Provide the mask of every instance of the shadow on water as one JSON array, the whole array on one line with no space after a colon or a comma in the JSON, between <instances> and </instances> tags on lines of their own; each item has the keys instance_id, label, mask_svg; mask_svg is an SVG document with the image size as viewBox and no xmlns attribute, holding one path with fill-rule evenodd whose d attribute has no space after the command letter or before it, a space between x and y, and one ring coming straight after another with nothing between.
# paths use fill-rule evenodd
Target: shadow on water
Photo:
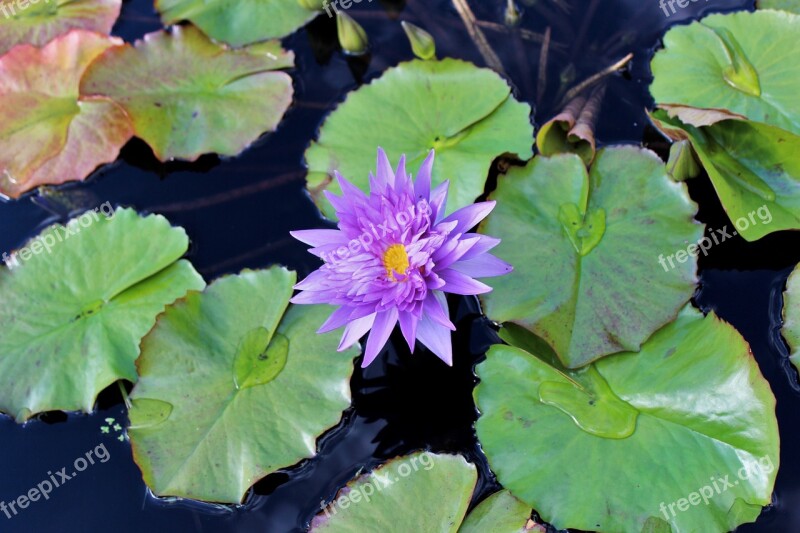
<instances>
[{"instance_id":1,"label":"shadow on water","mask_svg":"<svg viewBox=\"0 0 800 533\"><path fill-rule=\"evenodd\" d=\"M10 520L0 514L0 530L14 532L47 531L152 531L277 532L302 531L324 501L361 469L371 469L390 457L420 449L462 453L479 466L480 480L473 504L498 488L474 437L473 367L496 337L473 299L451 299L459 331L454 338L455 366L449 369L423 349L412 357L399 336L393 337L385 356L367 370L357 369L352 381L354 403L340 424L319 440L319 456L258 482L243 507L212 506L184 501L157 500L148 493L126 443L113 428L104 433L107 417L124 424L125 414L118 392L113 388L102 393L96 413L89 416L47 414L22 428L0 415L0 500L10 501L89 450L105 444L111 459L89 469ZM193 163L159 163L142 141L131 141L119 160L84 184L63 186L55 197L0 204L0 250L15 249L44 226L70 213L75 204L110 202L166 215L173 224L185 227L192 240L190 260L209 281L219 275L281 262L305 276L318 266L302 244L289 238L289 230L324 225L304 191L303 151L327 113L342 101L346 93L412 55L398 20L409 20L429 30L436 38L439 57L452 56L484 64L449 0L363 3L349 11L368 31L372 47L369 62L347 60L338 52L334 23L324 15L284 42L297 56L295 101L276 134L265 137L239 157L228 160L208 155ZM600 143L641 142L665 156L666 145L648 125L643 110L648 105L649 59L668 25L689 21L705 12L752 8L753 1L711 0L695 3L666 16L655 0L600 0L540 2L524 7L521 29L541 35L551 26L552 42L543 88L537 84L541 44L502 27L504 1L470 2L478 19L492 23L483 27L519 98L535 105L537 125L557 112L565 80L577 83L634 51L634 59L623 73L611 77L596 133ZM785 347L779 336L780 292L791 267L800 260L800 235L772 235L753 245L736 238L701 260L701 287L695 299L703 309L713 309L745 336L777 397L783 452L775 505L742 532L800 530L800 459L791 451L800 448L800 437L793 416L800 401L796 372L787 364ZM149 0L127 0L115 33L130 41L161 26ZM715 228L728 223L706 178L691 181L691 194L702 207L698 218Z\"/></svg>"}]
</instances>

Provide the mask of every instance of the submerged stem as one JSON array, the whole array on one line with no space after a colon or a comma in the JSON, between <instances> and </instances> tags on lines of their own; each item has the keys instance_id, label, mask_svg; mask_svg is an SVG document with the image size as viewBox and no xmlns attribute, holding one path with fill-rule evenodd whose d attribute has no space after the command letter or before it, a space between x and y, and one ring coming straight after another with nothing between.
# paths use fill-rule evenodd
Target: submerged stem
<instances>
[{"instance_id":1,"label":"submerged stem","mask_svg":"<svg viewBox=\"0 0 800 533\"><path fill-rule=\"evenodd\" d=\"M477 20L466 0L452 0L454 6L462 19L470 37L475 43L484 59L489 67L501 74L505 74L501 61L489 44L484 34L477 24Z\"/></svg>"},{"instance_id":2,"label":"submerged stem","mask_svg":"<svg viewBox=\"0 0 800 533\"><path fill-rule=\"evenodd\" d=\"M633 57L633 53L629 53L624 58L603 70L593 75L580 83L568 91L562 100L562 102L568 102L585 90L592 86L605 77L623 68Z\"/></svg>"}]
</instances>

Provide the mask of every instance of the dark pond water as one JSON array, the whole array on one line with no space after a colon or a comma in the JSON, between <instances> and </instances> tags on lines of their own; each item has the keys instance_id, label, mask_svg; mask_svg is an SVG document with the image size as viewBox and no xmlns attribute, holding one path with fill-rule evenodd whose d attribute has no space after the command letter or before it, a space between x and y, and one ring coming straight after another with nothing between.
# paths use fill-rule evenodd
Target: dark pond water
<instances>
[{"instance_id":1,"label":"dark pond water","mask_svg":"<svg viewBox=\"0 0 800 533\"><path fill-rule=\"evenodd\" d=\"M20 427L0 414L0 500L8 502L89 450L104 444L111 457L106 463L98 463L10 520L0 514L0 532L161 532L286 532L303 530L321 504L360 469L374 467L389 458L422 448L463 454L479 465L482 477L473 504L498 488L478 447L472 427L477 415L470 394L475 383L472 368L495 338L487 320L480 318L476 300L453 300L459 331L455 338L455 366L448 370L427 352L411 357L399 338L393 338L387 355L366 370L357 369L352 384L354 403L339 426L320 439L318 456L284 473L273 474L256 485L245 506L237 508L157 499L150 496L131 457L129 444L101 431L107 417L124 424L125 415L119 392L110 388L101 396L96 413L90 416L49 414ZM373 52L369 62L347 61L335 48L335 25L324 16L284 42L297 56L295 103L277 132L232 161L207 156L194 164L159 164L143 143L134 141L125 148L121 161L84 184L64 188L69 198L81 197L86 208L106 201L166 215L173 224L185 227L192 240L190 259L207 280L229 273L281 263L305 275L318 266L303 245L289 238L289 230L323 226L304 191L302 153L326 114L355 86L412 55L397 18L409 20L427 28L436 38L439 55L457 57L484 64L448 0L406 2L370 2L349 11L367 28ZM791 269L800 259L800 233L769 236L756 244L731 239L701 260L701 285L695 303L729 321L746 337L778 400L782 455L774 506L764 512L756 524L741 527L742 531L800 531L800 434L800 388L779 335L781 290ZM558 100L559 72L572 61L579 81L632 51L636 54L626 74L611 78L596 134L602 143L641 142L664 155L666 145L647 125L643 110L648 104L649 58L668 25L696 18L704 12L752 8L753 1L713 0L695 3L667 18L654 0L569 1L572 16L558 15L551 2L538 2L545 8L525 8L523 27L540 33L549 23L561 48L550 59L547 87L535 113L539 124L553 113ZM66 213L53 202L27 199L0 205L0 251L11 250ZM521 99L536 103L539 44L485 29ZM115 33L128 41L160 27L149 0L126 1ZM691 181L691 194L701 206L699 219L719 229L728 222L706 178ZM478 19L502 22L501 0L471 0Z\"/></svg>"}]
</instances>

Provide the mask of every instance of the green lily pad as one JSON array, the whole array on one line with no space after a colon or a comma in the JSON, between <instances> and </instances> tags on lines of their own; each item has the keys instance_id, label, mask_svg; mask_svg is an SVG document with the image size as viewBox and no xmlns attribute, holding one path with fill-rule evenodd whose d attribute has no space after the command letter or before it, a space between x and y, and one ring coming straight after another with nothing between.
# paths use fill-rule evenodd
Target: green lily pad
<instances>
[{"instance_id":1,"label":"green lily pad","mask_svg":"<svg viewBox=\"0 0 800 533\"><path fill-rule=\"evenodd\" d=\"M296 0L155 0L156 9L161 13L162 21L166 26L184 20L189 20L211 38L237 47L275 38L281 38L290 34L317 16L319 12L306 9Z\"/></svg>"},{"instance_id":2,"label":"green lily pad","mask_svg":"<svg viewBox=\"0 0 800 533\"><path fill-rule=\"evenodd\" d=\"M531 515L531 508L516 498L508 490L502 490L488 497L472 511L459 529L459 533L521 533L527 531L526 527Z\"/></svg>"},{"instance_id":3,"label":"green lily pad","mask_svg":"<svg viewBox=\"0 0 800 533\"><path fill-rule=\"evenodd\" d=\"M201 154L214 152L230 156L237 155L265 132L274 130L291 102L293 91L290 75L277 70L293 66L293 54L283 50L278 42L268 42L238 50L232 50L212 42L196 28L188 26L149 34L132 46L128 45L110 50L91 65L81 83L81 94L109 97L122 106L131 118L136 135L146 141L160 160L182 159L195 161Z\"/></svg>"},{"instance_id":4,"label":"green lily pad","mask_svg":"<svg viewBox=\"0 0 800 533\"><path fill-rule=\"evenodd\" d=\"M83 29L108 34L111 30L120 12L122 0L48 0L24 1L4 0L0 5L0 45L0 56L18 44L30 44L36 46L41 46L72 29Z\"/></svg>"},{"instance_id":5,"label":"green lily pad","mask_svg":"<svg viewBox=\"0 0 800 533\"><path fill-rule=\"evenodd\" d=\"M330 533L371 533L399 531L433 533L456 533L466 513L477 479L476 468L461 456L433 454L429 452L419 452L408 456L395 459L367 474L361 476L350 482L338 493L337 498L312 521L310 531Z\"/></svg>"},{"instance_id":6,"label":"green lily pad","mask_svg":"<svg viewBox=\"0 0 800 533\"><path fill-rule=\"evenodd\" d=\"M135 460L142 470L145 481L156 495L182 497L215 502L240 503L247 489L264 476L316 455L315 439L340 420L343 411L350 403L349 382L358 348L337 354L338 339L331 335L316 335L312 333L330 311L324 306L288 306L295 281L295 273L276 267L261 271L249 271L217 280L202 293L192 293L168 308L142 342L142 354L137 363L140 379L131 395L132 400L130 437Z\"/></svg>"},{"instance_id":7,"label":"green lily pad","mask_svg":"<svg viewBox=\"0 0 800 533\"><path fill-rule=\"evenodd\" d=\"M735 229L731 229L731 235L741 234L744 239L753 241L773 232L800 228L800 159L796 158L800 150L800 137L776 127L744 120L725 120L709 126L699 128L681 123L678 119L670 118L662 111L656 111L652 116L654 123L669 135L684 135L690 140L714 187Z\"/></svg>"},{"instance_id":8,"label":"green lily pad","mask_svg":"<svg viewBox=\"0 0 800 533\"><path fill-rule=\"evenodd\" d=\"M564 364L575 369L603 356L620 351L636 351L655 330L672 320L694 292L696 280L696 257L686 252L688 246L702 238L703 227L692 220L696 209L684 186L669 179L663 162L651 152L633 146L599 150L590 173L575 154L535 158L525 167L515 167L498 180L497 190L490 196L499 203L479 231L503 239L495 254L515 266L514 272L493 281L493 291L482 296L485 312L492 320L516 323L529 329L550 344Z\"/></svg>"},{"instance_id":9,"label":"green lily pad","mask_svg":"<svg viewBox=\"0 0 800 533\"><path fill-rule=\"evenodd\" d=\"M44 230L9 262L11 269L0 269L0 331L0 409L22 422L36 413L53 410L91 412L97 393L121 378L135 383L137 377L134 362L139 353L139 341L150 329L165 306L192 290L202 289L204 282L187 261L176 261L187 251L188 239L183 229L171 227L165 218L155 215L142 218L131 209L119 209L109 218L92 210L62 226L56 224Z\"/></svg>"},{"instance_id":10,"label":"green lily pad","mask_svg":"<svg viewBox=\"0 0 800 533\"><path fill-rule=\"evenodd\" d=\"M788 344L791 350L790 359L797 369L800 370L800 267L797 267L787 281L787 287L784 296L783 323L782 333Z\"/></svg>"},{"instance_id":11,"label":"green lily pad","mask_svg":"<svg viewBox=\"0 0 800 533\"><path fill-rule=\"evenodd\" d=\"M758 0L757 5L758 9L771 9L788 11L796 14L800 14L800 0Z\"/></svg>"},{"instance_id":12,"label":"green lily pad","mask_svg":"<svg viewBox=\"0 0 800 533\"><path fill-rule=\"evenodd\" d=\"M771 498L779 461L779 439L774 397L743 338L730 326L712 314L706 317L688 305L674 322L657 332L642 348L641 353L614 354L578 371L563 371L519 348L502 345L493 346L477 370L480 381L473 393L481 415L476 424L477 436L500 483L558 528L605 531L663 531L666 521L674 531L725 532L756 518Z\"/></svg>"},{"instance_id":13,"label":"green lily pad","mask_svg":"<svg viewBox=\"0 0 800 533\"><path fill-rule=\"evenodd\" d=\"M753 12L739 12L721 15L712 15L690 25L673 27L664 37L664 49L656 53L652 63L654 77L651 92L657 104L678 104L697 108L726 110L743 116L750 120L781 128L800 136L800 108L797 104L797 81L800 77L800 56L796 52L797 35L800 31L800 16L786 12L768 10Z\"/></svg>"},{"instance_id":14,"label":"green lily pad","mask_svg":"<svg viewBox=\"0 0 800 533\"><path fill-rule=\"evenodd\" d=\"M115 160L121 148L132 136L132 127L124 110L108 98L79 95L80 80L90 63L107 50L122 45L121 40L82 30L74 30L41 48L21 44L0 58L0 142L0 195L16 199L25 192L44 184L56 184L83 179L100 165Z\"/></svg>"},{"instance_id":15,"label":"green lily pad","mask_svg":"<svg viewBox=\"0 0 800 533\"><path fill-rule=\"evenodd\" d=\"M387 70L380 78L350 94L345 102L330 115L322 126L318 141L312 143L305 155L309 170L307 185L317 205L327 218L335 219L334 211L322 194L323 190L341 192L332 174L336 170L363 190L368 190L368 174L375 171L375 146L383 147L392 162L405 153L409 171L415 171L432 148L436 150L436 162L433 168L432 179L434 186L449 179L448 212L472 203L483 191L490 166L496 157L507 153L526 160L532 156L533 127L530 122L530 106L516 101L507 83L495 73L460 60L413 60Z\"/></svg>"}]
</instances>

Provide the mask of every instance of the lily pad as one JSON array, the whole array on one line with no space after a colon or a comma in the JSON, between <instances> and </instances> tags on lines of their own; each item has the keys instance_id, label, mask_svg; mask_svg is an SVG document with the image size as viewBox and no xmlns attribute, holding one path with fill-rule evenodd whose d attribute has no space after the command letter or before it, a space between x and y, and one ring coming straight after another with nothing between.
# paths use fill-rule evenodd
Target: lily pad
<instances>
[{"instance_id":1,"label":"lily pad","mask_svg":"<svg viewBox=\"0 0 800 533\"><path fill-rule=\"evenodd\" d=\"M795 229L800 229L800 160L796 157L800 150L800 137L776 127L744 120L724 120L709 126L699 128L681 123L677 118L669 118L664 111L656 111L651 117L656 125L673 138L684 136L691 141L693 147L709 176L722 204L735 228L731 235L741 234L745 240L754 241L776 231Z\"/></svg>"},{"instance_id":2,"label":"lily pad","mask_svg":"<svg viewBox=\"0 0 800 533\"><path fill-rule=\"evenodd\" d=\"M18 44L30 44L36 46L41 46L72 29L83 29L106 34L110 32L120 13L122 0L40 0L24 2L5 0L0 6L0 11L3 15L0 19L0 56ZM27 4L24 8L20 4Z\"/></svg>"},{"instance_id":3,"label":"lily pad","mask_svg":"<svg viewBox=\"0 0 800 533\"><path fill-rule=\"evenodd\" d=\"M743 116L750 120L775 126L800 136L800 108L797 104L797 81L800 77L800 56L796 52L797 35L800 31L800 16L786 12L768 10L753 12L739 12L721 15L712 15L690 25L673 27L664 37L664 49L656 53L652 63L654 77L651 92L657 104L677 104L697 108L726 110Z\"/></svg>"},{"instance_id":4,"label":"lily pad","mask_svg":"<svg viewBox=\"0 0 800 533\"><path fill-rule=\"evenodd\" d=\"M459 533L521 533L529 530L526 526L530 520L531 508L516 498L508 490L502 490L488 497L472 511L459 529Z\"/></svg>"},{"instance_id":5,"label":"lily pad","mask_svg":"<svg viewBox=\"0 0 800 533\"><path fill-rule=\"evenodd\" d=\"M657 332L638 352L610 356L576 372L560 369L521 349L503 345L493 346L477 369L480 381L473 395L481 414L476 424L477 436L500 483L558 528L607 531L663 531L666 521L674 531L724 532L755 519L771 498L779 461L779 439L774 397L746 343L736 330L713 315L705 316L688 305L674 322Z\"/></svg>"},{"instance_id":6,"label":"lily pad","mask_svg":"<svg viewBox=\"0 0 800 533\"><path fill-rule=\"evenodd\" d=\"M370 473L356 478L338 493L337 498L312 521L310 531L330 533L382 533L396 531L435 533L456 533L466 513L477 479L476 468L461 456L433 454L429 452L419 452L411 455L393 460Z\"/></svg>"},{"instance_id":7,"label":"lily pad","mask_svg":"<svg viewBox=\"0 0 800 533\"><path fill-rule=\"evenodd\" d=\"M130 412L131 427L129 433L135 458L149 487L159 496L176 496L214 502L240 503L247 489L264 476L316 455L315 439L338 422L350 402L349 382L357 349L337 354L338 339L331 335L316 335L312 333L330 311L324 306L288 306L296 276L282 267L261 271L249 271L217 280L202 293L192 293L168 308L142 343L142 354L137 363L140 379L131 395L134 405Z\"/></svg>"},{"instance_id":8,"label":"lily pad","mask_svg":"<svg viewBox=\"0 0 800 533\"><path fill-rule=\"evenodd\" d=\"M496 157L509 153L526 160L532 156L533 127L530 122L530 106L515 100L507 83L494 72L460 60L413 60L387 70L380 78L350 94L345 102L330 115L322 126L318 141L312 143L305 155L309 170L307 185L318 207L330 219L335 219L335 212L322 195L323 190L341 193L333 174L337 170L362 190L368 190L370 172L375 168L375 146L381 146L392 161L405 154L409 169L415 171L432 149L436 150L436 164L433 169L432 179L434 186L449 179L448 213L470 204L483 192L491 164Z\"/></svg>"},{"instance_id":9,"label":"lily pad","mask_svg":"<svg viewBox=\"0 0 800 533\"><path fill-rule=\"evenodd\" d=\"M800 267L797 267L787 281L787 287L784 296L783 323L782 333L788 344L791 350L790 359L797 369L800 370Z\"/></svg>"},{"instance_id":10,"label":"lily pad","mask_svg":"<svg viewBox=\"0 0 800 533\"><path fill-rule=\"evenodd\" d=\"M160 12L163 23L168 25L185 20L189 20L211 38L237 47L275 38L281 38L290 34L317 16L320 12L306 9L296 0L156 0L156 9Z\"/></svg>"},{"instance_id":11,"label":"lily pad","mask_svg":"<svg viewBox=\"0 0 800 533\"><path fill-rule=\"evenodd\" d=\"M277 70L293 66L293 54L283 50L278 42L268 42L238 50L232 50L212 42L196 28L188 26L149 34L134 44L109 50L89 68L81 84L81 94L110 97L124 108L131 118L136 135L146 141L161 161L175 159L196 160L201 154L214 152L231 156L238 154L265 132L274 130L291 102L293 91L290 75Z\"/></svg>"},{"instance_id":12,"label":"lily pad","mask_svg":"<svg viewBox=\"0 0 800 533\"><path fill-rule=\"evenodd\" d=\"M165 306L194 289L202 289L204 282L187 261L176 261L187 251L188 239L183 229L171 227L165 218L155 215L142 218L131 209L119 209L109 218L92 210L62 226L56 224L46 229L10 261L11 268L0 271L0 331L0 409L22 422L37 413L55 410L91 412L97 393L121 378L135 383L137 377L134 362L139 353L139 341L150 329Z\"/></svg>"},{"instance_id":13,"label":"lily pad","mask_svg":"<svg viewBox=\"0 0 800 533\"><path fill-rule=\"evenodd\" d=\"M41 48L21 44L0 58L0 139L3 149L0 153L0 194L14 198L42 184L56 184L83 179L99 165L115 160L121 148L132 136L132 128L125 111L108 98L79 95L79 82L89 64L105 51L123 45L121 40L82 30L74 30Z\"/></svg>"},{"instance_id":14,"label":"lily pad","mask_svg":"<svg viewBox=\"0 0 800 533\"><path fill-rule=\"evenodd\" d=\"M515 167L498 180L497 190L490 195L498 204L479 230L502 240L495 254L515 266L514 273L494 280L492 292L482 296L487 316L496 321L516 323L531 330L551 345L563 363L572 368L582 366L602 356L621 351L636 351L653 332L673 319L695 291L696 257L685 251L702 237L703 227L692 220L696 209L684 186L669 179L663 162L651 152L631 146L599 150L590 173L575 154L535 158L525 167Z\"/></svg>"}]
</instances>

